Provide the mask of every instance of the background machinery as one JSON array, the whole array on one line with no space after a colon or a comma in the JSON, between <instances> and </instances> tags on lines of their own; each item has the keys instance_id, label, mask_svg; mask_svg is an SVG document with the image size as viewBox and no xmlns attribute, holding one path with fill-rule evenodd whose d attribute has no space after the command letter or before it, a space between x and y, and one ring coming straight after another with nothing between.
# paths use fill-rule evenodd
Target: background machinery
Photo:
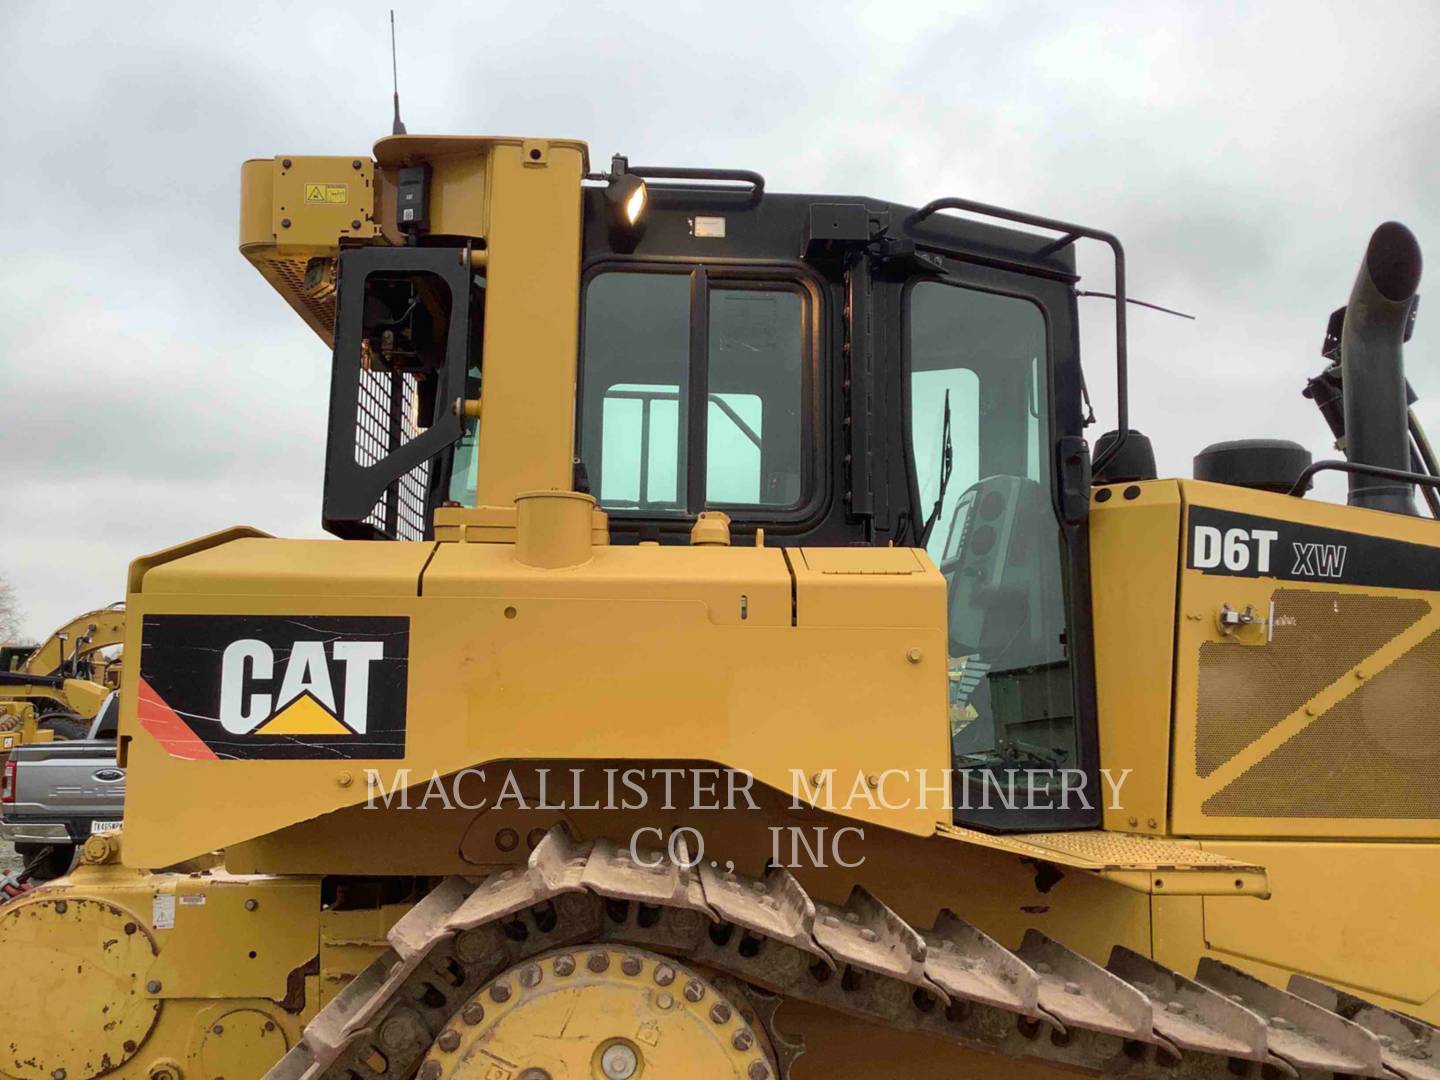
<instances>
[{"instance_id":1,"label":"background machinery","mask_svg":"<svg viewBox=\"0 0 1440 1080\"><path fill-rule=\"evenodd\" d=\"M119 653L124 636L124 604L116 604L79 615L52 633L39 646L6 647L6 661L0 665L0 758L15 746L27 741L83 738L108 695L119 687L121 665Z\"/></svg>"},{"instance_id":2,"label":"background machinery","mask_svg":"<svg viewBox=\"0 0 1440 1080\"><path fill-rule=\"evenodd\" d=\"M576 141L398 136L379 141L373 158L278 156L242 170L241 251L334 352L323 521L339 541L280 540L239 527L135 560L129 574L119 753L129 779L123 832L90 838L76 872L0 909L0 958L14 989L0 1020L0 1073L29 1080L241 1078L922 1077L1080 1072L1152 1076L1368 1076L1434 1080L1440 1004L1440 801L1430 707L1440 667L1440 531L1413 512L1411 449L1400 351L1421 269L1413 236L1395 224L1375 232L1343 321L1332 405L1343 419L1351 506L1303 500L1309 455L1273 440L1210 448L1191 479L1160 479L1127 413L1123 250L1107 232L952 198L913 209L870 198L771 194L757 173L612 165L596 174ZM1118 435L1085 442L1073 251L1081 240L1108 245L1116 264Z\"/></svg>"}]
</instances>

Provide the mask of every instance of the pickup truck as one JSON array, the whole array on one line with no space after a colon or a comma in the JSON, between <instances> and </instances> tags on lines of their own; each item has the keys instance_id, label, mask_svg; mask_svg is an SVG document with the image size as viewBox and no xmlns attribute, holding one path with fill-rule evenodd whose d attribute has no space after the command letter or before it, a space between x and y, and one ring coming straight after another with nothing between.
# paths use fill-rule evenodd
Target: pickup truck
<instances>
[{"instance_id":1,"label":"pickup truck","mask_svg":"<svg viewBox=\"0 0 1440 1080\"><path fill-rule=\"evenodd\" d=\"M0 840L11 841L33 877L42 880L60 876L69 871L77 847L92 833L119 829L123 813L125 771L116 764L116 731L119 696L113 694L96 715L84 739L30 743L17 746L5 760L0 778Z\"/></svg>"}]
</instances>

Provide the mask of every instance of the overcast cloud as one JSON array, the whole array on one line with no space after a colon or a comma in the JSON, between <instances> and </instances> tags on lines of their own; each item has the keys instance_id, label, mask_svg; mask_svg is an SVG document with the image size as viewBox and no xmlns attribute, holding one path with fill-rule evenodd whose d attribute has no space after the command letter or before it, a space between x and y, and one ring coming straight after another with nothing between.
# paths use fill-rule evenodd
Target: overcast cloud
<instances>
[{"instance_id":1,"label":"overcast cloud","mask_svg":"<svg viewBox=\"0 0 1440 1080\"><path fill-rule=\"evenodd\" d=\"M1154 438L1162 474L1188 475L1195 450L1222 437L1283 435L1326 454L1326 429L1299 389L1316 369L1326 315L1345 300L1370 230L1389 217L1412 226L1440 276L1440 3L1265 4L887 3L442 4L397 2L403 113L412 132L529 134L586 138L596 163L621 150L644 162L759 168L772 189L872 195L913 203L953 193L1107 227L1126 241L1134 295L1197 313L1197 323L1135 310L1131 322L1133 424ZM236 252L239 165L247 156L362 152L389 129L388 4L23 4L2 0L0 84L7 161L0 184L0 446L0 574L13 580L35 636L81 610L121 599L129 558L237 522L289 536L317 536L328 374L328 351ZM1440 303L1423 310L1407 361L1433 435L1440 436ZM1086 348L1102 426L1112 420L1110 308L1086 299ZM1109 288L1105 257L1087 253L1085 288Z\"/></svg>"}]
</instances>

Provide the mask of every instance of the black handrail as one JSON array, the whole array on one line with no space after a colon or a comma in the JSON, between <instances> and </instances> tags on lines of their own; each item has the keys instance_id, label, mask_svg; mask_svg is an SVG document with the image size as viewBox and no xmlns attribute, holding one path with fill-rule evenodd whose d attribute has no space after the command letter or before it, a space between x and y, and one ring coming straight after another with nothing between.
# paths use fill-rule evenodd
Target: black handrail
<instances>
[{"instance_id":1,"label":"black handrail","mask_svg":"<svg viewBox=\"0 0 1440 1080\"><path fill-rule=\"evenodd\" d=\"M712 180L751 184L745 206L752 207L759 205L764 193L765 181L761 174L751 170L673 167L665 166L627 166L627 172L645 179ZM705 194L731 194L733 189L723 188L689 188L694 191ZM688 190L684 185L670 185L665 190Z\"/></svg>"},{"instance_id":2,"label":"black handrail","mask_svg":"<svg viewBox=\"0 0 1440 1080\"><path fill-rule=\"evenodd\" d=\"M0 672L0 685L13 686L33 685L54 688L62 688L66 680L63 676L50 676L27 674L19 672Z\"/></svg>"},{"instance_id":3,"label":"black handrail","mask_svg":"<svg viewBox=\"0 0 1440 1080\"><path fill-rule=\"evenodd\" d=\"M1127 306L1124 251L1119 239L1109 232L1054 219L956 197L948 197L931 201L905 218L904 225L908 231L939 210L954 209L1062 233L1056 240L1048 242L1032 255L1037 258L1046 257L1066 248L1082 237L1097 240L1112 248L1115 265L1117 404L1117 437L1107 450L1092 462L1092 472L1096 472L1117 454L1128 437L1128 355L1126 325Z\"/></svg>"},{"instance_id":4,"label":"black handrail","mask_svg":"<svg viewBox=\"0 0 1440 1080\"><path fill-rule=\"evenodd\" d=\"M1440 489L1440 477L1414 472L1339 460L1323 460L1311 464L1305 468L1286 494L1293 496L1302 496L1309 487L1312 477L1321 471L1333 471L1374 476L1378 478L1396 480Z\"/></svg>"}]
</instances>

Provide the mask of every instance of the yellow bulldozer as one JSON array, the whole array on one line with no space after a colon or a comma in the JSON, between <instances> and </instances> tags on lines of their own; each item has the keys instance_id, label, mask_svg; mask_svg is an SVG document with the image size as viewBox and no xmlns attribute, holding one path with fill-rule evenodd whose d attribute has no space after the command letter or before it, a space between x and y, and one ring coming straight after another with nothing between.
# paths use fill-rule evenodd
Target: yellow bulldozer
<instances>
[{"instance_id":1,"label":"yellow bulldozer","mask_svg":"<svg viewBox=\"0 0 1440 1080\"><path fill-rule=\"evenodd\" d=\"M1440 750L1431 691L1440 683L1440 524L1418 514L1414 494L1440 485L1424 433L1410 430L1401 348L1414 319L1420 249L1403 225L1377 229L1311 389L1347 458L1314 463L1296 444L1261 438L1202 450L1194 478L1162 479L1128 412L1125 269L1122 244L1106 231L952 197L916 209L872 198L772 193L754 171L592 164L576 140L394 135L355 157L280 156L246 162L241 175L240 250L333 353L322 521L335 540L281 540L241 526L136 559L129 570L119 753L130 778L122 832L91 837L76 872L0 909L0 1074L21 1079L521 1080L1109 1075L1154 1078L1440 1077ZM1116 429L1090 446L1079 348L1076 247L1087 243L1114 257ZM1304 498L1312 475L1348 472L1348 506Z\"/></svg>"},{"instance_id":2,"label":"yellow bulldozer","mask_svg":"<svg viewBox=\"0 0 1440 1080\"><path fill-rule=\"evenodd\" d=\"M110 693L119 688L121 662L118 652L124 637L124 604L117 604L81 614L55 630L40 645L0 645L0 761L16 746L26 742L82 738Z\"/></svg>"}]
</instances>

